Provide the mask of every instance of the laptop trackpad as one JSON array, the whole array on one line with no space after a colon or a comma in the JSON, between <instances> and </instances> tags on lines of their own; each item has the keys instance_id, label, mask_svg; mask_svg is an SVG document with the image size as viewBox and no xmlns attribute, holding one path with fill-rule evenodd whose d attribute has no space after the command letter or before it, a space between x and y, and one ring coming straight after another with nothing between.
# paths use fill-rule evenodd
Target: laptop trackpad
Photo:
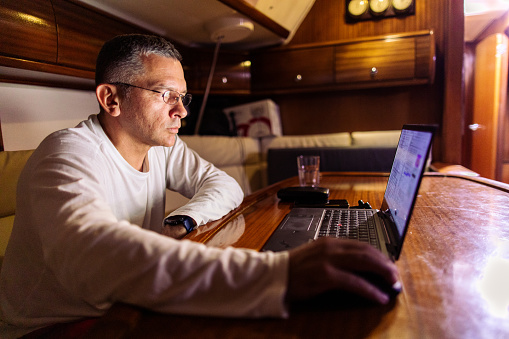
<instances>
[{"instance_id":1,"label":"laptop trackpad","mask_svg":"<svg viewBox=\"0 0 509 339\"><path fill-rule=\"evenodd\" d=\"M265 245L263 246L262 251L274 251L276 252L290 249L296 247L312 240L313 240L316 233L316 229L319 222L320 218L311 214L291 213L291 215L287 215L280 226L276 229Z\"/></svg>"},{"instance_id":2,"label":"laptop trackpad","mask_svg":"<svg viewBox=\"0 0 509 339\"><path fill-rule=\"evenodd\" d=\"M309 231L311 228L312 223L314 216L312 215L292 215L291 217L286 219L286 221L282 227L281 228L281 229L297 231Z\"/></svg>"}]
</instances>

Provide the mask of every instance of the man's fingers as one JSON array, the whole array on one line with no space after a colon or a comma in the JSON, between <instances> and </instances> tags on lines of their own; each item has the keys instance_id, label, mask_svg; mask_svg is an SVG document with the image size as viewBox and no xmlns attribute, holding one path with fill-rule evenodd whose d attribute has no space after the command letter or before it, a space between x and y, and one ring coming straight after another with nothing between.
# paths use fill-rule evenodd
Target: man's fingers
<instances>
[{"instance_id":1,"label":"man's fingers","mask_svg":"<svg viewBox=\"0 0 509 339\"><path fill-rule=\"evenodd\" d=\"M386 293L380 290L378 286L374 285L367 280L356 274L350 272L342 271L338 272L337 281L337 289L352 293L360 296L366 299L382 304L386 304L390 301L390 296Z\"/></svg>"},{"instance_id":2,"label":"man's fingers","mask_svg":"<svg viewBox=\"0 0 509 339\"><path fill-rule=\"evenodd\" d=\"M397 269L393 262L382 253L369 245L353 241L324 238L290 251L289 283L287 297L291 299L299 299L311 297L330 290L343 290L383 304L389 302L389 297L386 291L382 291L379 285L365 277L369 275L379 277L388 287L398 282Z\"/></svg>"},{"instance_id":3,"label":"man's fingers","mask_svg":"<svg viewBox=\"0 0 509 339\"><path fill-rule=\"evenodd\" d=\"M370 245L356 241L347 240L339 241L334 241L335 239L330 239L324 241L329 248L327 255L329 256L332 264L336 267L349 271L374 273L381 276L384 279L392 284L396 282L398 278L397 268L393 262L384 254Z\"/></svg>"}]
</instances>

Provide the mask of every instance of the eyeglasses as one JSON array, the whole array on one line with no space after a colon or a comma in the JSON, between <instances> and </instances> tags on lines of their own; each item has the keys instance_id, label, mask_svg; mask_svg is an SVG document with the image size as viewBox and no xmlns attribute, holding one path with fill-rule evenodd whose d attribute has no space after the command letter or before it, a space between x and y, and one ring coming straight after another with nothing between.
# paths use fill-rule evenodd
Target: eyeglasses
<instances>
[{"instance_id":1,"label":"eyeglasses","mask_svg":"<svg viewBox=\"0 0 509 339\"><path fill-rule=\"evenodd\" d=\"M114 82L113 85L122 85L141 89L157 93L162 94L163 101L168 104L172 106L177 104L180 98L184 107L187 107L190 103L192 99L192 95L188 93L184 95L176 91L168 90L163 92L155 90L145 88L125 83L121 82Z\"/></svg>"}]
</instances>

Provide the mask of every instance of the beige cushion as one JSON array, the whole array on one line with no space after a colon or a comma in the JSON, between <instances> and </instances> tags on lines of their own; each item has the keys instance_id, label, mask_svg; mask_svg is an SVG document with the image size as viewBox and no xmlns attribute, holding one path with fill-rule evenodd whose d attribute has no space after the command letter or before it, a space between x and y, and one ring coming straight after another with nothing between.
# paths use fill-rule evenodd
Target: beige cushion
<instances>
[{"instance_id":1,"label":"beige cushion","mask_svg":"<svg viewBox=\"0 0 509 339\"><path fill-rule=\"evenodd\" d=\"M262 183L259 172L260 160L259 144L257 139L248 137L207 136L181 136L181 138L188 146L199 154L203 158L218 167L237 180L246 195L252 193L252 191L261 188Z\"/></svg>"},{"instance_id":2,"label":"beige cushion","mask_svg":"<svg viewBox=\"0 0 509 339\"><path fill-rule=\"evenodd\" d=\"M0 192L2 192L0 195L0 217L12 215L15 213L16 193L16 189L19 176L28 159L33 152L33 150L27 150L25 151L6 151L0 152Z\"/></svg>"},{"instance_id":3,"label":"beige cushion","mask_svg":"<svg viewBox=\"0 0 509 339\"><path fill-rule=\"evenodd\" d=\"M16 204L16 190L19 176L28 159L33 152L33 150L29 150L27 151L4 151L0 152L0 267L1 267L6 248L12 231Z\"/></svg>"},{"instance_id":4,"label":"beige cushion","mask_svg":"<svg viewBox=\"0 0 509 339\"><path fill-rule=\"evenodd\" d=\"M256 190L264 187L266 180L263 174L264 169L260 162L260 156L258 140L254 138L246 137L210 136L191 136L179 136L191 149L197 152L200 156L228 174L237 181L246 195L250 194ZM167 190L165 211L168 213L183 205L189 200L178 193Z\"/></svg>"},{"instance_id":5,"label":"beige cushion","mask_svg":"<svg viewBox=\"0 0 509 339\"><path fill-rule=\"evenodd\" d=\"M0 268L1 266L1 262L5 254L6 248L12 231L14 220L14 215L4 217L0 217Z\"/></svg>"},{"instance_id":6,"label":"beige cushion","mask_svg":"<svg viewBox=\"0 0 509 339\"><path fill-rule=\"evenodd\" d=\"M351 132L352 142L352 146L373 147L396 147L398 143L401 131L399 130L392 130L388 131L380 131L358 132Z\"/></svg>"},{"instance_id":7,"label":"beige cushion","mask_svg":"<svg viewBox=\"0 0 509 339\"><path fill-rule=\"evenodd\" d=\"M199 154L203 158L218 167L229 166L243 165L244 163L251 164L259 162L259 149L257 140L249 137L206 136L181 136L181 138L188 146Z\"/></svg>"}]
</instances>

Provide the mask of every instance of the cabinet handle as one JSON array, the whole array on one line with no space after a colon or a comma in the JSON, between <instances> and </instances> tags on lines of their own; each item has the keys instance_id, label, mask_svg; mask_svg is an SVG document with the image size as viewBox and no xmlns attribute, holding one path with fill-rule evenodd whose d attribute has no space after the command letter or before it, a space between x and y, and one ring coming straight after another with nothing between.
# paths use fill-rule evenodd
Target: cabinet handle
<instances>
[{"instance_id":1,"label":"cabinet handle","mask_svg":"<svg viewBox=\"0 0 509 339\"><path fill-rule=\"evenodd\" d=\"M222 81L223 84L226 84L228 81L227 77L222 77L221 81Z\"/></svg>"},{"instance_id":2,"label":"cabinet handle","mask_svg":"<svg viewBox=\"0 0 509 339\"><path fill-rule=\"evenodd\" d=\"M372 67L370 70L370 74L371 78L373 78L374 79L378 73L378 69L376 67Z\"/></svg>"},{"instance_id":3,"label":"cabinet handle","mask_svg":"<svg viewBox=\"0 0 509 339\"><path fill-rule=\"evenodd\" d=\"M295 82L300 82L302 80L302 76L301 74L297 74L294 79Z\"/></svg>"},{"instance_id":4,"label":"cabinet handle","mask_svg":"<svg viewBox=\"0 0 509 339\"><path fill-rule=\"evenodd\" d=\"M481 128L482 126L476 123L472 124L471 123L468 127L470 130L475 131Z\"/></svg>"}]
</instances>

